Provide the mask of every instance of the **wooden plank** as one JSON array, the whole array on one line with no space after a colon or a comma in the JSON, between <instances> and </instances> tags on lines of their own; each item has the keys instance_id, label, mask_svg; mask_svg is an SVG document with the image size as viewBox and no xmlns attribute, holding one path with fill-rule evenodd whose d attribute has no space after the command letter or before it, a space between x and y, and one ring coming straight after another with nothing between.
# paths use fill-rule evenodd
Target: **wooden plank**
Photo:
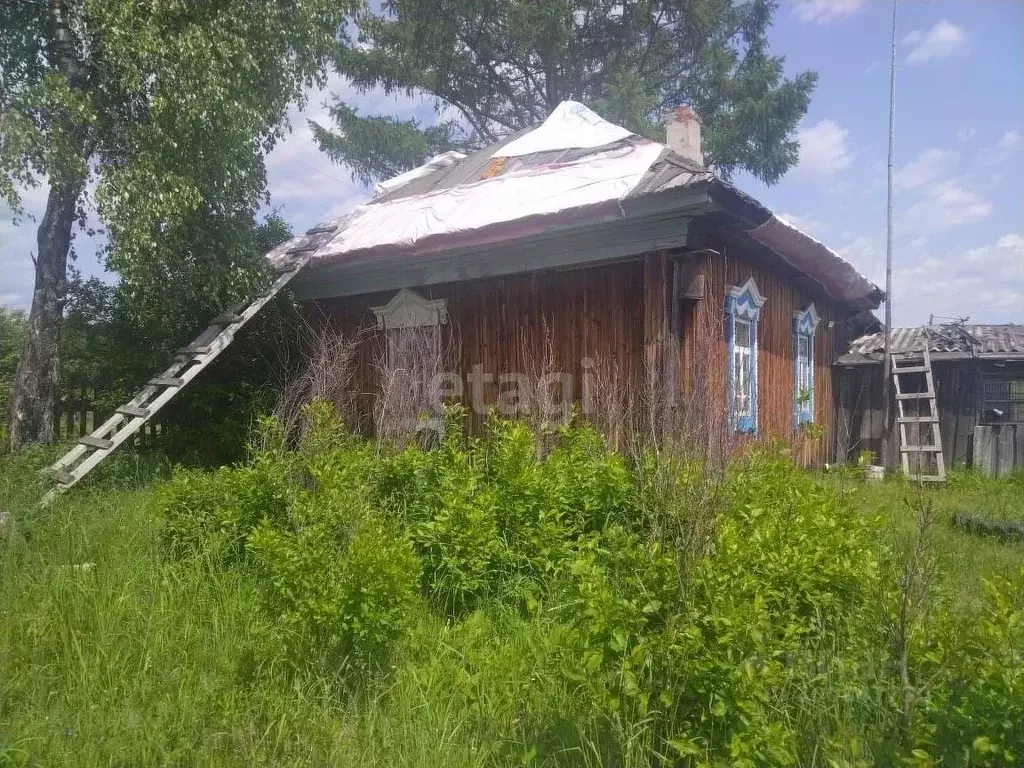
<instances>
[{"instance_id":1,"label":"wooden plank","mask_svg":"<svg viewBox=\"0 0 1024 768\"><path fill-rule=\"evenodd\" d=\"M186 382L182 377L158 377L153 379L149 383L150 385L160 387L180 387Z\"/></svg>"},{"instance_id":2,"label":"wooden plank","mask_svg":"<svg viewBox=\"0 0 1024 768\"><path fill-rule=\"evenodd\" d=\"M214 318L210 323L212 325L219 325L224 326L234 324L242 320L242 315L229 312L230 313L225 313Z\"/></svg>"},{"instance_id":3,"label":"wooden plank","mask_svg":"<svg viewBox=\"0 0 1024 768\"><path fill-rule=\"evenodd\" d=\"M919 365L903 367L898 367L894 364L891 371L895 374L899 374L924 373L929 371L928 367L924 365Z\"/></svg>"},{"instance_id":4,"label":"wooden plank","mask_svg":"<svg viewBox=\"0 0 1024 768\"><path fill-rule=\"evenodd\" d=\"M128 405L124 405L116 409L117 412L134 418L148 418L151 414L150 409Z\"/></svg>"},{"instance_id":5,"label":"wooden plank","mask_svg":"<svg viewBox=\"0 0 1024 768\"><path fill-rule=\"evenodd\" d=\"M1017 469L1024 469L1024 424L1014 424L1015 440L1015 446L1014 467Z\"/></svg>"},{"instance_id":6,"label":"wooden plank","mask_svg":"<svg viewBox=\"0 0 1024 768\"><path fill-rule=\"evenodd\" d=\"M995 431L992 426L977 425L974 431L974 466L986 475L993 476L995 471L994 461Z\"/></svg>"},{"instance_id":7,"label":"wooden plank","mask_svg":"<svg viewBox=\"0 0 1024 768\"><path fill-rule=\"evenodd\" d=\"M1015 427L1011 424L1004 424L999 426L995 442L996 446L995 472L997 476L1006 476L1012 472L1014 465L1015 439Z\"/></svg>"},{"instance_id":8,"label":"wooden plank","mask_svg":"<svg viewBox=\"0 0 1024 768\"><path fill-rule=\"evenodd\" d=\"M99 438L92 436L84 436L79 438L78 443L85 446L103 450L110 450L114 445L113 441L105 438Z\"/></svg>"},{"instance_id":9,"label":"wooden plank","mask_svg":"<svg viewBox=\"0 0 1024 768\"><path fill-rule=\"evenodd\" d=\"M60 470L51 470L49 474L56 482L66 486L69 486L75 483L77 479L73 474Z\"/></svg>"}]
</instances>

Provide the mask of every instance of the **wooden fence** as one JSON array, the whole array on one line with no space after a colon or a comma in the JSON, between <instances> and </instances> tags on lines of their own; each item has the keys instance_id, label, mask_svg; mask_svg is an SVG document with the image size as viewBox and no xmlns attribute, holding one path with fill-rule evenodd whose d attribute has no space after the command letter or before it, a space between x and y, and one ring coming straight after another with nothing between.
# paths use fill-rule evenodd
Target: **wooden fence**
<instances>
[{"instance_id":1,"label":"wooden fence","mask_svg":"<svg viewBox=\"0 0 1024 768\"><path fill-rule=\"evenodd\" d=\"M1002 476L1010 473L1015 469L1024 469L1024 423L1009 423L998 425L976 426L974 432L974 466L990 476Z\"/></svg>"},{"instance_id":2,"label":"wooden fence","mask_svg":"<svg viewBox=\"0 0 1024 768\"><path fill-rule=\"evenodd\" d=\"M83 384L64 387L57 408L57 437L59 441L76 439L92 432L112 415L111 405L112 399L104 396L104 392L94 386ZM149 420L129 443L138 447L143 447L152 443L156 437L165 433L165 426L159 421ZM114 399L128 401L128 397Z\"/></svg>"}]
</instances>

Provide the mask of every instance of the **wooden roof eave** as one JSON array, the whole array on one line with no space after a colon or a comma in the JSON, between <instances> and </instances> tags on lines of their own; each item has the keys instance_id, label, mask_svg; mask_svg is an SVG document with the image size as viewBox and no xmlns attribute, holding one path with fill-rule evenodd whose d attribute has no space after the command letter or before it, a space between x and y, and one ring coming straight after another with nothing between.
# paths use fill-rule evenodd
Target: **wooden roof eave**
<instances>
[{"instance_id":1,"label":"wooden roof eave","mask_svg":"<svg viewBox=\"0 0 1024 768\"><path fill-rule=\"evenodd\" d=\"M312 265L295 279L294 292L300 300L325 299L529 272L576 267L634 258L647 252L688 246L689 220L714 210L706 189L690 186L623 201L615 218L596 221L586 220L536 235L488 245L449 249L420 255L415 252L378 257L372 251L356 259L322 266Z\"/></svg>"}]
</instances>

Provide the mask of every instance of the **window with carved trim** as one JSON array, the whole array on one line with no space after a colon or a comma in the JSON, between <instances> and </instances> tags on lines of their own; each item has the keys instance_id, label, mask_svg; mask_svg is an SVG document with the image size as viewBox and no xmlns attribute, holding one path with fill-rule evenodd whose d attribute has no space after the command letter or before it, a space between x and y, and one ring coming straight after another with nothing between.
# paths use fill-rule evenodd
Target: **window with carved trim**
<instances>
[{"instance_id":1,"label":"window with carved trim","mask_svg":"<svg viewBox=\"0 0 1024 768\"><path fill-rule=\"evenodd\" d=\"M754 280L750 279L742 286L732 286L727 289L725 307L728 350L729 422L736 432L756 434L758 427L757 409L758 389L758 322L765 299L760 293Z\"/></svg>"},{"instance_id":2,"label":"window with carved trim","mask_svg":"<svg viewBox=\"0 0 1024 768\"><path fill-rule=\"evenodd\" d=\"M804 310L795 312L793 316L794 374L795 387L794 398L795 423L799 425L812 422L814 417L815 380L814 375L814 342L819 319L815 308L812 303Z\"/></svg>"},{"instance_id":3,"label":"window with carved trim","mask_svg":"<svg viewBox=\"0 0 1024 768\"><path fill-rule=\"evenodd\" d=\"M376 409L377 433L392 436L419 432L425 429L440 430L441 420L437 415L431 416L438 405L435 389L439 376L443 371L442 325L447 322L446 302L442 299L431 300L404 288L387 304L372 309L385 338L384 358L379 365L382 391Z\"/></svg>"}]
</instances>

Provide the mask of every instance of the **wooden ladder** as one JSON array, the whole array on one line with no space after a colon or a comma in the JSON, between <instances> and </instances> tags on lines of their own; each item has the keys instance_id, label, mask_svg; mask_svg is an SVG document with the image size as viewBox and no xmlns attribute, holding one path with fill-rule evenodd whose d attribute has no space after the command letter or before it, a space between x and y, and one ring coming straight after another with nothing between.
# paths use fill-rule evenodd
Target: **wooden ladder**
<instances>
[{"instance_id":1,"label":"wooden ladder","mask_svg":"<svg viewBox=\"0 0 1024 768\"><path fill-rule=\"evenodd\" d=\"M926 336L923 354L912 352L890 354L891 370L897 405L897 422L899 426L901 459L904 474L918 481L943 482L946 478L935 389L930 357L929 342ZM900 377L913 374L924 374L927 390L918 392L903 392ZM907 415L905 405L909 400L927 404L928 414L922 414L920 406L915 415ZM927 455L933 455L936 469L934 474L924 474L922 465ZM911 445L908 440L908 426L915 426L919 443ZM917 454L916 473L911 473L910 454ZM931 442L925 443L925 433L930 434Z\"/></svg>"},{"instance_id":2,"label":"wooden ladder","mask_svg":"<svg viewBox=\"0 0 1024 768\"><path fill-rule=\"evenodd\" d=\"M178 351L171 366L152 380L131 400L117 409L111 417L89 435L79 439L77 445L45 471L57 484L44 496L41 503L45 505L80 481L94 468L122 444L136 434L138 430L230 345L238 331L290 282L309 260L308 254L291 260L277 271L277 277L267 289L212 320L208 328L191 343ZM299 254L295 249L288 253Z\"/></svg>"}]
</instances>

